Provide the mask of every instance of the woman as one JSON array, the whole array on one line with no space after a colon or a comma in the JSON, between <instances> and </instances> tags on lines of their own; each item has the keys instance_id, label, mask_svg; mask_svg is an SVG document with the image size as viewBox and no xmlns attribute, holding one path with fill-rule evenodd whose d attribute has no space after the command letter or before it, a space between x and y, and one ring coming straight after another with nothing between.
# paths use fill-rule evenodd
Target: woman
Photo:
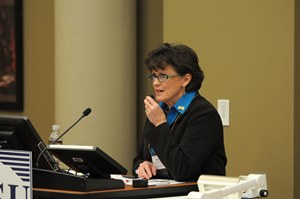
<instances>
[{"instance_id":1,"label":"woman","mask_svg":"<svg viewBox=\"0 0 300 199\"><path fill-rule=\"evenodd\" d=\"M155 95L155 100L148 96L144 99L145 111L147 119L139 145L137 154L133 161L133 173L137 176L141 178L149 179L153 177L160 178L172 178L178 181L197 180L201 174L220 175L225 175L226 158L223 135L223 129L220 117L215 108L203 97L198 93L205 75L199 66L197 54L190 47L183 45L172 45L165 43L160 47L150 52L146 58L145 63L150 73L149 78L152 82Z\"/></svg>"}]
</instances>

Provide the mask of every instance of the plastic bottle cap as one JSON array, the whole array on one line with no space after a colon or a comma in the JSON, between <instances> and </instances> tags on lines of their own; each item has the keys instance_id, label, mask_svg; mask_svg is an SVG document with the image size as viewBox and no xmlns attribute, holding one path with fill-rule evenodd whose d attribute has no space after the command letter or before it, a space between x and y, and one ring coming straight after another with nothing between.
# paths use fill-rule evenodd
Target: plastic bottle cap
<instances>
[{"instance_id":1,"label":"plastic bottle cap","mask_svg":"<svg viewBox=\"0 0 300 199\"><path fill-rule=\"evenodd\" d=\"M58 131L60 127L59 125L52 125L52 130L54 131Z\"/></svg>"}]
</instances>

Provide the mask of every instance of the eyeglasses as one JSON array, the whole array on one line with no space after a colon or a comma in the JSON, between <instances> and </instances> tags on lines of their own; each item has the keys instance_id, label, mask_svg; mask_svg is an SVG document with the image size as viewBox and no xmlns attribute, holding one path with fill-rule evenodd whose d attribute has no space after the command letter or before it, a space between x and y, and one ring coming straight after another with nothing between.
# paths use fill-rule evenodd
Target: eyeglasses
<instances>
[{"instance_id":1,"label":"eyeglasses","mask_svg":"<svg viewBox=\"0 0 300 199\"><path fill-rule=\"evenodd\" d=\"M148 77L148 79L153 81L154 82L156 78L159 82L162 82L167 80L167 79L178 76L182 76L180 75L168 75L170 76L163 74L156 75L154 74L150 74Z\"/></svg>"}]
</instances>

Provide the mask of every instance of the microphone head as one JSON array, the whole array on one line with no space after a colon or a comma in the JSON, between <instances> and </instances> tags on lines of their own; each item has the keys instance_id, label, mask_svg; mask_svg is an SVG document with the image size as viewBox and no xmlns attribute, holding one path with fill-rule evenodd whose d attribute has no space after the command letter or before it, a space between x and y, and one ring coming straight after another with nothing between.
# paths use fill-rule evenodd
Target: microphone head
<instances>
[{"instance_id":1,"label":"microphone head","mask_svg":"<svg viewBox=\"0 0 300 199\"><path fill-rule=\"evenodd\" d=\"M83 116L88 116L91 112L92 110L89 108L85 109L83 112Z\"/></svg>"}]
</instances>

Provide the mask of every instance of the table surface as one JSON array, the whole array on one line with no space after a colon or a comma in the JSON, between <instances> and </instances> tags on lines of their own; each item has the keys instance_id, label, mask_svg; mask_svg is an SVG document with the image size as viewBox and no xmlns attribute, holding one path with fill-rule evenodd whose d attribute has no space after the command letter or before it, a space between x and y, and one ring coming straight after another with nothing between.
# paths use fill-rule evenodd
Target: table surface
<instances>
[{"instance_id":1,"label":"table surface","mask_svg":"<svg viewBox=\"0 0 300 199\"><path fill-rule=\"evenodd\" d=\"M125 189L120 189L104 190L84 192L74 191L61 190L38 188L33 188L33 193L34 199L66 199L70 198L75 199L87 199L110 198L143 198L177 196L182 196L186 195L191 191L198 191L197 182L186 182L184 183L167 185L155 186L150 186L142 188L135 188L129 185L125 185Z\"/></svg>"}]
</instances>

